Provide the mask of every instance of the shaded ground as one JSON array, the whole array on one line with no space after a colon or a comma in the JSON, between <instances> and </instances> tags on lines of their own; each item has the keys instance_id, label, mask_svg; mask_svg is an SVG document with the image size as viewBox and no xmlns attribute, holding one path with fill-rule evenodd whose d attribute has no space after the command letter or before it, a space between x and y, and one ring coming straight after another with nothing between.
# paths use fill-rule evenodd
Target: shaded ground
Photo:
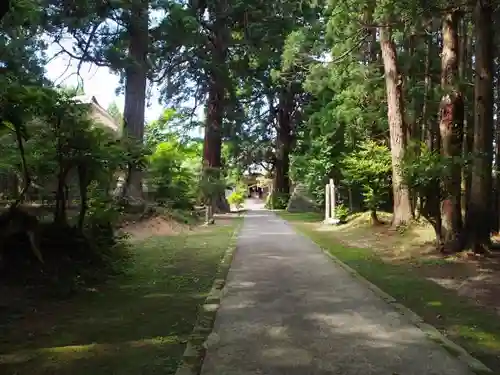
<instances>
[{"instance_id":1,"label":"shaded ground","mask_svg":"<svg viewBox=\"0 0 500 375\"><path fill-rule=\"evenodd\" d=\"M0 323L9 316L22 314L27 310L38 308L38 304L44 304L48 299L61 298L66 298L65 294L72 294L73 288L68 284L58 280L53 268L47 268L47 263L42 270L36 261L32 268L25 267L20 273L14 274L15 280L10 280L2 273L0 283ZM154 236L176 235L182 233L187 233L200 227L197 217L193 216L188 212L165 210L157 206L151 212L139 213L125 213L121 216L119 232L128 234L130 240L139 241ZM23 210L32 214L43 220L52 220L50 211L50 207L33 204L23 205ZM64 242L73 240L69 237L65 240L63 236L61 241L56 248L51 248L50 251L58 250L59 252L52 260L51 266L65 270L61 262L57 263L57 257L62 255L66 252L75 251L74 247L68 250ZM99 274L102 270L89 268L84 270L80 268L80 272L95 273L95 281L91 280L91 285L103 278ZM16 246L11 246L14 251L22 254L13 260L20 262L24 254L31 255L31 249L20 249ZM26 278L39 276L39 274L47 275L43 283L32 281L28 282ZM89 280L81 281L78 288L86 288ZM121 249L114 256L126 256L126 252ZM77 211L68 211L69 217L77 215ZM75 284L73 275L70 275L71 285ZM52 274L53 283L48 282ZM54 237L61 237L57 232ZM26 241L20 243L26 245Z\"/></svg>"},{"instance_id":2,"label":"shaded ground","mask_svg":"<svg viewBox=\"0 0 500 375\"><path fill-rule=\"evenodd\" d=\"M435 252L432 243L432 232L426 226L417 226L403 233L390 231L387 226L372 227L369 223L369 216L361 215L347 224L336 227L322 225L318 215L310 214L289 214L283 212L279 214L292 222L295 227L306 234L322 247L328 250L406 306L412 309L455 341L462 345L472 354L496 370L500 370L500 323L498 316L500 302L498 298L500 282L498 260L472 258L466 253L453 257L443 257Z\"/></svg>"},{"instance_id":3,"label":"shaded ground","mask_svg":"<svg viewBox=\"0 0 500 375\"><path fill-rule=\"evenodd\" d=\"M227 286L211 337L201 375L295 375L312 374L373 375L470 375L469 369L437 344L431 341L418 329L340 267L336 265L308 239L299 235L285 222L269 211L255 210L249 212L239 237L238 248L228 278Z\"/></svg>"},{"instance_id":4,"label":"shaded ground","mask_svg":"<svg viewBox=\"0 0 500 375\"><path fill-rule=\"evenodd\" d=\"M184 349L186 339L196 318L197 309L210 288L221 257L228 246L238 220L229 220L223 225L217 225L199 232L191 232L187 235L167 236L151 236L145 229L140 234L146 239L134 241L132 264L128 272L89 292L65 301L47 301L0 324L0 373L7 375L74 374L173 374Z\"/></svg>"},{"instance_id":5,"label":"shaded ground","mask_svg":"<svg viewBox=\"0 0 500 375\"><path fill-rule=\"evenodd\" d=\"M418 266L421 275L435 282L441 286L454 291L458 294L469 298L476 303L482 306L495 309L500 316L500 257L494 255L488 258L476 256L469 252L464 252L454 256L444 257L435 251L433 230L427 225L416 225L402 233L390 230L389 225L375 226L370 225L368 214L357 216L347 224L342 226L323 227L322 230L330 231L339 240L348 245L358 247L373 249L383 260L394 263L412 263ZM388 223L391 217L386 217Z\"/></svg>"}]
</instances>

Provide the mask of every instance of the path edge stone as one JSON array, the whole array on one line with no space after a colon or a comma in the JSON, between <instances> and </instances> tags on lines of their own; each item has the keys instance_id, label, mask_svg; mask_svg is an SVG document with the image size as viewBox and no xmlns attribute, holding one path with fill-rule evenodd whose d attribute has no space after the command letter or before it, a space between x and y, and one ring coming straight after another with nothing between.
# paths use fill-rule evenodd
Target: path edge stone
<instances>
[{"instance_id":1,"label":"path edge stone","mask_svg":"<svg viewBox=\"0 0 500 375\"><path fill-rule=\"evenodd\" d=\"M400 314L409 319L410 322L421 330L428 338L437 343L463 363L467 365L470 370L477 375L485 375L494 373L491 369L470 354L462 347L449 339L435 327L425 322L424 319L410 309L400 303L393 297L365 278L351 267L332 254L326 249L317 244L314 240L304 233L291 223L280 217L284 221L289 225L296 230L296 232L313 243L334 263L339 266L351 275L355 279L364 285L380 298L391 306L396 311Z\"/></svg>"},{"instance_id":2,"label":"path edge stone","mask_svg":"<svg viewBox=\"0 0 500 375\"><path fill-rule=\"evenodd\" d=\"M206 351L206 343L212 331L216 315L219 308L230 267L237 248L237 240L242 224L242 222L237 225L232 234L228 248L225 251L217 270L211 290L203 303L199 309L198 316L191 334L188 339L185 350L178 365L175 375L198 375L200 374Z\"/></svg>"}]
</instances>

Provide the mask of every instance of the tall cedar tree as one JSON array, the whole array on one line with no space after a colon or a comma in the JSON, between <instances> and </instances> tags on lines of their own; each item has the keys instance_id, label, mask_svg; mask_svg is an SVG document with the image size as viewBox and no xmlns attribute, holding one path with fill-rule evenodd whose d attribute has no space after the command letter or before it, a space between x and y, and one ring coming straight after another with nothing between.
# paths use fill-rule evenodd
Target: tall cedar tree
<instances>
[{"instance_id":1,"label":"tall cedar tree","mask_svg":"<svg viewBox=\"0 0 500 375\"><path fill-rule=\"evenodd\" d=\"M392 179L393 187L393 213L392 226L396 227L404 225L410 221L412 217L410 195L407 187L403 184L403 180L399 166L403 157L407 143L404 118L404 105L402 87L402 80L398 70L396 48L392 38L392 33L390 27L380 27L380 39L386 84L389 128L393 175Z\"/></svg>"},{"instance_id":2,"label":"tall cedar tree","mask_svg":"<svg viewBox=\"0 0 500 375\"><path fill-rule=\"evenodd\" d=\"M466 220L472 247L476 252L486 252L490 244L490 234L492 227L492 151L493 129L493 36L492 18L493 10L491 1L485 0L478 0L475 5L474 14L475 36L476 36L475 51L476 70L474 102L474 131L471 191L468 214Z\"/></svg>"},{"instance_id":3,"label":"tall cedar tree","mask_svg":"<svg viewBox=\"0 0 500 375\"><path fill-rule=\"evenodd\" d=\"M148 10L149 0L133 0L128 16L129 52L130 60L125 70L125 95L124 118L124 128L125 134L133 140L142 144L144 133L147 76L148 70L147 59L149 39L148 22L149 24ZM124 191L123 192L126 197L143 200L142 175L136 164L130 164Z\"/></svg>"},{"instance_id":4,"label":"tall cedar tree","mask_svg":"<svg viewBox=\"0 0 500 375\"><path fill-rule=\"evenodd\" d=\"M461 247L462 216L461 207L461 165L459 161L461 157L462 149L464 106L463 96L458 86L459 45L458 32L459 16L458 11L444 13L442 21L442 36L443 40L441 58L441 87L443 91L443 95L441 99L439 117L439 127L442 146L442 154L450 163L449 173L443 178L444 194L442 208L443 213L442 218L444 248L457 252Z\"/></svg>"}]
</instances>

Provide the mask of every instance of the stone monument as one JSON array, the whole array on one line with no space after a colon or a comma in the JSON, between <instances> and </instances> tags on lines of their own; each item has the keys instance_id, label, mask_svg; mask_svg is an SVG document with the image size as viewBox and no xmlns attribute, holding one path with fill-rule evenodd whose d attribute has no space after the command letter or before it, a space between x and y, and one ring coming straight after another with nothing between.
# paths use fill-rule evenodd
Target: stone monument
<instances>
[{"instance_id":1,"label":"stone monument","mask_svg":"<svg viewBox=\"0 0 500 375\"><path fill-rule=\"evenodd\" d=\"M335 212L336 208L336 201L335 186L333 180L334 179L330 179L328 184L325 185L325 216L324 223L327 224L335 225L340 223L340 220L336 216Z\"/></svg>"}]
</instances>

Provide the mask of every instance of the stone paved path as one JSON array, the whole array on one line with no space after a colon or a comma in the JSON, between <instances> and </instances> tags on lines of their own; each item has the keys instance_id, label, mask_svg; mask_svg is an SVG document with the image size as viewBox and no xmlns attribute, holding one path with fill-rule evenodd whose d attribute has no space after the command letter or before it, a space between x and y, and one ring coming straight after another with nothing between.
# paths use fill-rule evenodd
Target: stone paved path
<instances>
[{"instance_id":1,"label":"stone paved path","mask_svg":"<svg viewBox=\"0 0 500 375\"><path fill-rule=\"evenodd\" d=\"M427 339L423 333L365 287L332 262L309 240L298 234L285 222L272 213L258 208L254 203L245 219L236 254L228 277L227 292L222 301L203 366L202 375L384 375L472 375L466 367L437 344Z\"/></svg>"}]
</instances>

